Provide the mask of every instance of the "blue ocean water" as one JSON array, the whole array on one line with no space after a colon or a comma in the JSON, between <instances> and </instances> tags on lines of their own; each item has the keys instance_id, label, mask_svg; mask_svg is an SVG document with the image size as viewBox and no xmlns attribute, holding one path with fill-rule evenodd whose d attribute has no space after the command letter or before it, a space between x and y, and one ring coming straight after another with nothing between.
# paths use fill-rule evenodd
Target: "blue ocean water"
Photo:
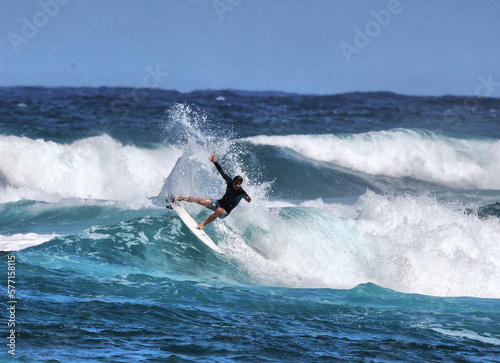
<instances>
[{"instance_id":1,"label":"blue ocean water","mask_svg":"<svg viewBox=\"0 0 500 363\"><path fill-rule=\"evenodd\" d=\"M476 99L474 103L463 97L413 97L380 92L321 96L269 92L199 91L186 94L161 90L114 88L0 88L0 241L4 311L2 360L29 362L337 362L499 362L500 355L500 99ZM227 219L215 221L205 229L224 252L222 257L198 241L164 202L167 193L221 198L226 186L208 158L213 153L229 175L241 174L253 202L240 204ZM212 213L199 205L184 204L186 209L200 222Z\"/></svg>"}]
</instances>

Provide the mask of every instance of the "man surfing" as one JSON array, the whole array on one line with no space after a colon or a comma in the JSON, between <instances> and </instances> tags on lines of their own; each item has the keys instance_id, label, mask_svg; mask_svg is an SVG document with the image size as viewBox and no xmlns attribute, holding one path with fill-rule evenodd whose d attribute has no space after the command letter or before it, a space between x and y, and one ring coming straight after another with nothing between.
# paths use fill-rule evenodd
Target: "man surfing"
<instances>
[{"instance_id":1,"label":"man surfing","mask_svg":"<svg viewBox=\"0 0 500 363\"><path fill-rule=\"evenodd\" d=\"M222 219L226 218L229 214L238 204L243 197L247 202L251 202L251 199L241 186L243 182L243 178L239 175L231 179L223 170L217 162L216 155L211 155L210 161L213 163L226 182L227 184L226 192L222 198L218 200L214 200L206 198L186 197L173 198L172 202L181 201L185 201L202 205L214 211L214 213L208 217L206 221L198 225L197 228L201 230L207 225L213 221L218 217Z\"/></svg>"}]
</instances>

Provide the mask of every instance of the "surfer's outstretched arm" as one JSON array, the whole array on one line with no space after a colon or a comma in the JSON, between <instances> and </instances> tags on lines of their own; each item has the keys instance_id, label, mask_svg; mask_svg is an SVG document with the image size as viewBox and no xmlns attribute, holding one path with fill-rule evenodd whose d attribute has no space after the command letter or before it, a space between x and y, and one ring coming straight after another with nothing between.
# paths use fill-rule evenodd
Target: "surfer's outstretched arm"
<instances>
[{"instance_id":1,"label":"surfer's outstretched arm","mask_svg":"<svg viewBox=\"0 0 500 363\"><path fill-rule=\"evenodd\" d=\"M210 161L214 163L215 166L221 175L227 183L230 183L232 180L223 170L221 166L217 163L217 160L216 155L211 155Z\"/></svg>"}]
</instances>

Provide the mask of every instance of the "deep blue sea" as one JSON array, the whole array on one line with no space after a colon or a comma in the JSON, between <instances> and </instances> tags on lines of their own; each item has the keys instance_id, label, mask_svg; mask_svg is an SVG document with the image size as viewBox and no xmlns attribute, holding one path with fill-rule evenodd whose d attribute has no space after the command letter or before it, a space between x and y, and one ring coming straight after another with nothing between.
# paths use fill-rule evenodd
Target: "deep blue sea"
<instances>
[{"instance_id":1,"label":"deep blue sea","mask_svg":"<svg viewBox=\"0 0 500 363\"><path fill-rule=\"evenodd\" d=\"M0 88L0 231L2 306L0 360L26 362L500 362L500 99L462 97L415 97L382 92L316 96L272 92L200 91L189 93L149 89L107 88ZM208 158L214 153L228 175L242 175L251 203L242 202L226 219L215 221L204 229L225 253L221 256L197 240L163 200L169 194L219 199L226 185ZM186 202L183 206L201 223L212 211Z\"/></svg>"}]
</instances>

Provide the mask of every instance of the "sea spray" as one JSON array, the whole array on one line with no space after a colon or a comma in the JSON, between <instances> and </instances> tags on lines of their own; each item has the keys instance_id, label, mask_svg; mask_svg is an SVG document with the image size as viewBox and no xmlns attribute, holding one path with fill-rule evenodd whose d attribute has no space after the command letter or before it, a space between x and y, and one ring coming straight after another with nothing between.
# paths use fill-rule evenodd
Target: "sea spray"
<instances>
[{"instance_id":1,"label":"sea spray","mask_svg":"<svg viewBox=\"0 0 500 363\"><path fill-rule=\"evenodd\" d=\"M242 159L247 154L235 141L234 135L231 130L217 125L204 113L186 104L178 103L167 110L163 123L166 138L182 150L182 155L177 159L174 167L167 177L159 194L151 200L158 206L165 204L165 199L170 195L196 196L196 197L217 199L221 197L225 189L224 182L216 171L209 159L212 154L216 155L228 175L242 175L245 180L245 191L259 192L259 195L265 195L268 184L255 181L248 183L247 170L256 166L254 165L245 165ZM260 185L256 189L253 185Z\"/></svg>"}]
</instances>

